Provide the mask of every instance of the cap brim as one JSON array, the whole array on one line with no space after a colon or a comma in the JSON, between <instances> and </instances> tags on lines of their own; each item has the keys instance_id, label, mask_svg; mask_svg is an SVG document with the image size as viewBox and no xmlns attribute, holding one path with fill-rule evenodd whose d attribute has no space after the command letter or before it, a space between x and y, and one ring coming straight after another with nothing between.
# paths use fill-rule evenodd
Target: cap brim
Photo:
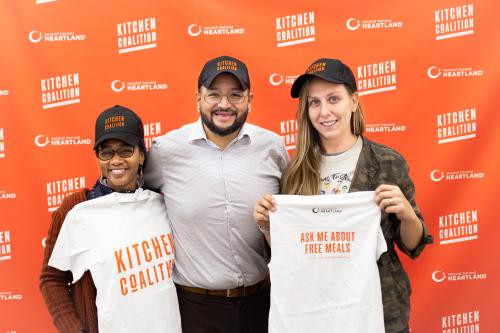
<instances>
[{"instance_id":1,"label":"cap brim","mask_svg":"<svg viewBox=\"0 0 500 333\"><path fill-rule=\"evenodd\" d=\"M332 79L334 78L324 76L319 73L315 73L313 74L303 74L298 77L294 82L291 89L291 94L292 98L298 98L300 94L301 89L304 83L309 79L313 77L318 78L320 78L331 83L346 84L346 83L340 80Z\"/></svg>"},{"instance_id":2,"label":"cap brim","mask_svg":"<svg viewBox=\"0 0 500 333\"><path fill-rule=\"evenodd\" d=\"M223 71L219 72L215 75L211 77L210 77L202 83L202 86L209 88L215 78L220 75L225 73L233 75L240 83L242 88L245 90L249 88L245 82L237 76L234 72L230 71Z\"/></svg>"},{"instance_id":3,"label":"cap brim","mask_svg":"<svg viewBox=\"0 0 500 333\"><path fill-rule=\"evenodd\" d=\"M100 144L106 140L113 139L121 140L122 141L131 146L136 146L134 145L138 144L140 139L136 135L125 133L114 133L110 132L101 136L95 143L94 145L94 149L96 149Z\"/></svg>"}]
</instances>

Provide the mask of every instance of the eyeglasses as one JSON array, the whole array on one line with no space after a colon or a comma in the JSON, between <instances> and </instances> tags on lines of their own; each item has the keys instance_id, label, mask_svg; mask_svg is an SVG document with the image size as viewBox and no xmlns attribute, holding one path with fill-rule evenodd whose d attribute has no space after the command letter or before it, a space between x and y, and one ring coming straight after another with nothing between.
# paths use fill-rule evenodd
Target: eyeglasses
<instances>
[{"instance_id":1,"label":"eyeglasses","mask_svg":"<svg viewBox=\"0 0 500 333\"><path fill-rule=\"evenodd\" d=\"M126 145L128 146L122 146L115 150L115 149L108 147L103 148L97 150L97 156L100 160L105 161L110 160L114 157L116 153L122 158L129 158L133 156L135 150L135 146L130 146Z\"/></svg>"},{"instance_id":2,"label":"eyeglasses","mask_svg":"<svg viewBox=\"0 0 500 333\"><path fill-rule=\"evenodd\" d=\"M216 91L209 91L204 95L204 99L206 103L211 104L219 104L222 100L223 97L226 96L229 103L233 104L237 104L243 102L246 96L243 92L239 91L235 91L230 93L226 95L223 95Z\"/></svg>"}]
</instances>

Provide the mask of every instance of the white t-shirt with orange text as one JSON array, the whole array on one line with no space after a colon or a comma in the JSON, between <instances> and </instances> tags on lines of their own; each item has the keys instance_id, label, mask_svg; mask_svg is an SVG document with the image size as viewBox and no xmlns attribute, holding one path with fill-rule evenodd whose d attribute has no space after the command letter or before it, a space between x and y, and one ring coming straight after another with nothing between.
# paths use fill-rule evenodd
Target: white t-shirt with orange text
<instances>
[{"instance_id":1,"label":"white t-shirt with orange text","mask_svg":"<svg viewBox=\"0 0 500 333\"><path fill-rule=\"evenodd\" d=\"M180 316L175 286L172 280L172 272L174 265L174 243L162 195L146 190L138 189L135 193L114 193L78 204L67 213L48 265L64 271L70 270L73 275L73 283L79 280L85 271L89 270L97 290L98 327L100 333L129 332L181 332Z\"/></svg>"},{"instance_id":2,"label":"white t-shirt with orange text","mask_svg":"<svg viewBox=\"0 0 500 333\"><path fill-rule=\"evenodd\" d=\"M271 282L271 306L269 320L269 332L279 333L306 332L379 333L384 332L384 322L381 290L377 261L381 254L388 250L380 225L381 212L375 201L375 196L373 191L331 195L304 196L292 195L274 195L276 202L276 212L270 212L272 257L269 265Z\"/></svg>"}]
</instances>

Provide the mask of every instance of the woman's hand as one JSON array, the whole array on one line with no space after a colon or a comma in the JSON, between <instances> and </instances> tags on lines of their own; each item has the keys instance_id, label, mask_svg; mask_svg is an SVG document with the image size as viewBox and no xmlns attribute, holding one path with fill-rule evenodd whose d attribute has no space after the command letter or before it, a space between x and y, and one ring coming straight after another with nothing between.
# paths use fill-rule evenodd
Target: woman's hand
<instances>
[{"instance_id":1,"label":"woman's hand","mask_svg":"<svg viewBox=\"0 0 500 333\"><path fill-rule=\"evenodd\" d=\"M381 210L385 211L387 213L394 213L401 222L400 235L402 241L408 250L412 251L420 244L423 234L423 226L420 220L416 214L413 208L404 195L398 186L393 185L381 184L375 191L375 199Z\"/></svg>"},{"instance_id":2,"label":"woman's hand","mask_svg":"<svg viewBox=\"0 0 500 333\"><path fill-rule=\"evenodd\" d=\"M276 207L275 206L276 203L271 194L264 195L255 205L253 212L253 217L256 224L264 231L270 231L269 215L269 211L275 211Z\"/></svg>"},{"instance_id":3,"label":"woman's hand","mask_svg":"<svg viewBox=\"0 0 500 333\"><path fill-rule=\"evenodd\" d=\"M411 205L403 194L398 186L392 185L383 184L378 186L375 192L376 197L375 198L376 202L380 209L388 213L393 213L403 222L411 221L417 219L418 219Z\"/></svg>"}]
</instances>

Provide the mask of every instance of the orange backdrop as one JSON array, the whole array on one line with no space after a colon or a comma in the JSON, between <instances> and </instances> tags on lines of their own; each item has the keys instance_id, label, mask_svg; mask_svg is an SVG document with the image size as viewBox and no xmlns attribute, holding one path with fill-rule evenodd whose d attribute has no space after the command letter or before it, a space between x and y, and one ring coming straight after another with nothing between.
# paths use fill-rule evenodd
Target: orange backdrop
<instances>
[{"instance_id":1,"label":"orange backdrop","mask_svg":"<svg viewBox=\"0 0 500 333\"><path fill-rule=\"evenodd\" d=\"M403 260L413 285L411 325L413 332L498 332L495 314L499 304L498 260L492 252L499 232L495 193L498 183L498 102L500 43L496 27L499 5L492 1L427 0L416 3L397 1L288 1L116 1L25 0L0 2L0 275L0 332L55 332L38 289L38 277L50 215L66 195L79 188L91 186L99 174L92 148L94 120L101 111L115 104L125 105L139 113L145 122L148 140L197 119L195 96L199 71L207 60L223 54L234 56L246 62L250 72L255 99L249 121L281 134L292 154L297 126L294 120L296 101L290 98L291 83L313 60L322 57L340 58L351 67L360 83L360 94L368 125L367 137L399 150L408 160L417 190L417 199L436 242L414 262Z\"/></svg>"}]
</instances>

